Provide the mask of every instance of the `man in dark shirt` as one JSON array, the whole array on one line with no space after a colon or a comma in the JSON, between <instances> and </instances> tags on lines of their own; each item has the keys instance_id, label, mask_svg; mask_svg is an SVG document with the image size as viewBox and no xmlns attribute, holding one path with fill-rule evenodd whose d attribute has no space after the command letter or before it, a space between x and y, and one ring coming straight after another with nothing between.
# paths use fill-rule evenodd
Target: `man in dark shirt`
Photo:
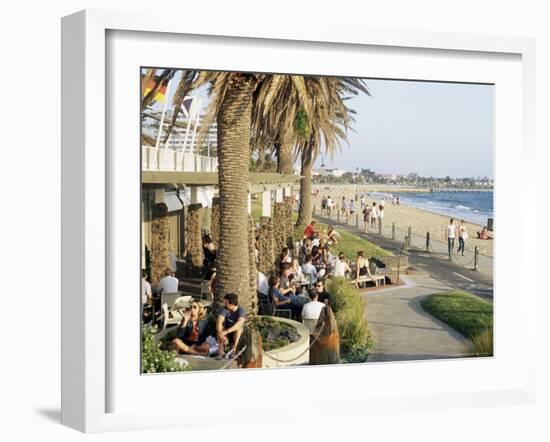
<instances>
[{"instance_id":1,"label":"man in dark shirt","mask_svg":"<svg viewBox=\"0 0 550 442\"><path fill-rule=\"evenodd\" d=\"M322 302L326 305L330 305L330 297L329 293L325 291L324 283L322 280L318 280L316 284L315 285L315 289L317 290L318 294L318 302Z\"/></svg>"},{"instance_id":2,"label":"man in dark shirt","mask_svg":"<svg viewBox=\"0 0 550 442\"><path fill-rule=\"evenodd\" d=\"M227 355L229 357L235 354L244 326L246 315L244 308L238 305L238 295L232 293L228 293L223 297L224 307L217 317L216 328L218 344L218 356L223 357L226 344L231 344L231 348Z\"/></svg>"}]
</instances>

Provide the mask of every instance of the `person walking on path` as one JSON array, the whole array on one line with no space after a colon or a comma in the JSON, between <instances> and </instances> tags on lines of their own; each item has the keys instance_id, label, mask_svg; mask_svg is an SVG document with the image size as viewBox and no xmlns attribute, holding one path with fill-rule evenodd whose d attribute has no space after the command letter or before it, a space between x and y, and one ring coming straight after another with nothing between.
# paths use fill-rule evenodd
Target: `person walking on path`
<instances>
[{"instance_id":1,"label":"person walking on path","mask_svg":"<svg viewBox=\"0 0 550 442\"><path fill-rule=\"evenodd\" d=\"M448 244L448 251L449 261L453 260L452 259L452 251L454 250L455 238L456 229L454 224L454 220L455 219L451 218L449 224L446 229L445 238Z\"/></svg>"},{"instance_id":2,"label":"person walking on path","mask_svg":"<svg viewBox=\"0 0 550 442\"><path fill-rule=\"evenodd\" d=\"M459 246L457 250L457 253L461 253L462 256L464 256L465 244L465 242L468 237L468 235L465 221L461 219L460 224L458 231L458 236Z\"/></svg>"},{"instance_id":3,"label":"person walking on path","mask_svg":"<svg viewBox=\"0 0 550 442\"><path fill-rule=\"evenodd\" d=\"M379 232L383 233L382 232L383 226L384 210L384 206L382 205L379 206L378 215L378 223Z\"/></svg>"},{"instance_id":4,"label":"person walking on path","mask_svg":"<svg viewBox=\"0 0 550 442\"><path fill-rule=\"evenodd\" d=\"M367 233L369 225L371 224L371 214L372 210L371 206L367 205L366 205L362 212L363 213L364 227L364 232Z\"/></svg>"},{"instance_id":5,"label":"person walking on path","mask_svg":"<svg viewBox=\"0 0 550 442\"><path fill-rule=\"evenodd\" d=\"M376 223L378 216L378 211L376 206L376 202L373 202L373 203L371 211L371 227L374 228L376 227Z\"/></svg>"}]
</instances>

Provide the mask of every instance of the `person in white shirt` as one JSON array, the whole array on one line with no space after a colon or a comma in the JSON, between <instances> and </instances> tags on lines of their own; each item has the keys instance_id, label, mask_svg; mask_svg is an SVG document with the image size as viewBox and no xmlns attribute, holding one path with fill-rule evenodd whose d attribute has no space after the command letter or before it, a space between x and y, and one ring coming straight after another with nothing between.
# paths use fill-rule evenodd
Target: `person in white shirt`
<instances>
[{"instance_id":1,"label":"person in white shirt","mask_svg":"<svg viewBox=\"0 0 550 442\"><path fill-rule=\"evenodd\" d=\"M451 260L452 252L454 248L455 238L455 231L456 229L454 224L454 220L452 217L446 229L445 236L445 238L448 244L448 250L449 260Z\"/></svg>"},{"instance_id":2,"label":"person in white shirt","mask_svg":"<svg viewBox=\"0 0 550 442\"><path fill-rule=\"evenodd\" d=\"M343 277L346 276L346 273L351 274L351 269L347 262L345 260L345 256L343 252L341 252L338 256L334 265L334 273L333 271L334 276L339 276Z\"/></svg>"},{"instance_id":3,"label":"person in white shirt","mask_svg":"<svg viewBox=\"0 0 550 442\"><path fill-rule=\"evenodd\" d=\"M462 256L464 256L465 242L467 238L468 240L468 234L465 221L461 219L458 231L458 234L459 246L457 252L457 253L461 252Z\"/></svg>"},{"instance_id":4,"label":"person in white shirt","mask_svg":"<svg viewBox=\"0 0 550 442\"><path fill-rule=\"evenodd\" d=\"M383 223L384 213L384 206L380 205L378 211L378 216L379 230L381 231Z\"/></svg>"},{"instance_id":5,"label":"person in white shirt","mask_svg":"<svg viewBox=\"0 0 550 442\"><path fill-rule=\"evenodd\" d=\"M257 289L258 293L266 297L267 298L269 291L269 286L268 281L266 277L262 272L258 271L257 274L257 281L258 279L257 285Z\"/></svg>"},{"instance_id":6,"label":"person in white shirt","mask_svg":"<svg viewBox=\"0 0 550 442\"><path fill-rule=\"evenodd\" d=\"M169 251L170 261L170 267L173 273L174 271L174 274L177 270L177 259L175 253L171 250Z\"/></svg>"},{"instance_id":7,"label":"person in white shirt","mask_svg":"<svg viewBox=\"0 0 550 442\"><path fill-rule=\"evenodd\" d=\"M378 218L378 210L376 206L376 202L373 202L371 213L371 227L374 228L376 227L376 222Z\"/></svg>"},{"instance_id":8,"label":"person in white shirt","mask_svg":"<svg viewBox=\"0 0 550 442\"><path fill-rule=\"evenodd\" d=\"M302 319L310 319L317 320L319 317L323 308L326 307L324 303L318 301L318 294L317 290L313 289L309 291L310 302L305 303L302 309Z\"/></svg>"},{"instance_id":9,"label":"person in white shirt","mask_svg":"<svg viewBox=\"0 0 550 442\"><path fill-rule=\"evenodd\" d=\"M146 269L142 269L141 295L141 297L143 306L150 305L152 304L152 292L150 283L146 280L147 274L145 270Z\"/></svg>"},{"instance_id":10,"label":"person in white shirt","mask_svg":"<svg viewBox=\"0 0 550 442\"><path fill-rule=\"evenodd\" d=\"M173 271L169 268L167 268L164 273L164 277L160 280L157 286L157 291L159 295L164 292L165 293L178 293L178 287L179 283L178 279L174 277Z\"/></svg>"}]
</instances>

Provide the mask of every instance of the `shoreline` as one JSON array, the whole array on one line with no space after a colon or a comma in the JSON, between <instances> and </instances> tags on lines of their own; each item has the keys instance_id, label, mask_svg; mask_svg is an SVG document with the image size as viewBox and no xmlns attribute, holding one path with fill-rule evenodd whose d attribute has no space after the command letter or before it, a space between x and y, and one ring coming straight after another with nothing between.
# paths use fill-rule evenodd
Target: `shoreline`
<instances>
[{"instance_id":1,"label":"shoreline","mask_svg":"<svg viewBox=\"0 0 550 442\"><path fill-rule=\"evenodd\" d=\"M444 215L427 210L414 207L406 204L392 205L391 202L386 201L384 212L384 226L387 228L395 222L396 227L402 230L406 230L410 226L414 235L425 236L428 231L432 239L445 242L445 232L450 216ZM339 207L343 195L347 199L352 198L354 194L353 185L313 185L313 189L319 189L319 193L317 197L313 197L314 205L319 209L321 206L321 200L323 195L328 196L329 194ZM476 232L481 230L482 226L477 223L466 222L468 237L466 241L466 248L478 247L480 253L487 256L493 256L493 246L494 240L480 240L476 238ZM362 216L359 202L357 202L356 210L359 214L362 226ZM371 205L375 200L370 196L366 196L367 204ZM357 192L368 191L362 186L357 186ZM495 239L495 232L491 232L491 236ZM331 190L323 190L328 186ZM455 217L456 222L460 219Z\"/></svg>"}]
</instances>

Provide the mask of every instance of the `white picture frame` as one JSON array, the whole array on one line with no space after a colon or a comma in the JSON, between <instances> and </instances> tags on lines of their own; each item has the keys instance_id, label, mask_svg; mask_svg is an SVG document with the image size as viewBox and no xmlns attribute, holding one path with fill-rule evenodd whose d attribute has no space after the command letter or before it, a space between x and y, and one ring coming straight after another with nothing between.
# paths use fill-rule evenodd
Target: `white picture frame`
<instances>
[{"instance_id":1,"label":"white picture frame","mask_svg":"<svg viewBox=\"0 0 550 442\"><path fill-rule=\"evenodd\" d=\"M65 17L62 22L62 307L62 424L87 432L178 426L270 420L269 408L279 404L276 396L272 402L259 400L239 404L243 411L239 416L229 416L223 410L227 405L222 398L216 401L208 416L183 414L168 403L151 409L137 404L133 410L113 408L108 396L115 387L109 374L114 356L111 351L109 326L112 313L108 296L113 260L118 259L109 245L114 240L112 194L112 165L107 146L111 136L106 130L106 119L111 117L106 98L108 87L106 75L108 50L107 37L109 32L139 32L142 38L210 37L245 40L252 45L268 42L271 46L305 44L338 50L368 46L381 53L398 48L402 51L427 50L435 57L450 53L462 54L467 53L480 60L492 54L514 57L520 62L521 76L519 102L521 109L513 114L519 142L511 160L521 158L525 185L513 195L521 198L523 220L535 219L536 193L522 189L534 188L534 174L528 175L534 166L535 41L527 38L383 30L335 26L293 26L282 23L238 25L215 20L183 22L176 17L137 13L88 10ZM298 403L307 415L330 405L341 416L361 415L381 410L392 412L414 409L435 409L533 402L535 393L534 354L533 341L536 297L535 281L524 277L528 271L526 256L535 254L534 245L524 240L518 251L521 261L520 276L514 285L522 312L520 337L524 343L520 361L509 374L509 379L489 386L450 391L434 380L431 390L398 391L404 386L396 382L396 391L369 394L360 388L352 394L335 390L324 400L314 395L310 398L298 398ZM308 372L310 377L335 380L335 370L346 370L346 379L360 379L365 372L365 366L358 365L353 367L322 367L296 372ZM463 360L436 367L438 373L475 370L490 370L494 362L477 361L476 368ZM256 389L265 385L266 376L288 376L289 370L254 370L246 373L248 384ZM416 373L432 369L434 363L401 363L395 377L403 376L403 370ZM188 382L211 374L193 374L194 379L185 374L169 376L171 383L180 389ZM395 370L395 365L378 364L369 368L373 377ZM243 372L222 374L238 385L244 383ZM506 335L508 325L501 323L501 334L497 329L496 338ZM504 250L497 247L496 260L505 259ZM161 389L167 377L157 376L155 380ZM294 413L282 411L278 418L292 418ZM497 167L496 178L498 194L499 179ZM497 345L495 361L500 358ZM496 307L498 323L500 303ZM411 65L411 79L416 76ZM501 360L506 360L503 346ZM220 381L216 375L213 385Z\"/></svg>"}]
</instances>

